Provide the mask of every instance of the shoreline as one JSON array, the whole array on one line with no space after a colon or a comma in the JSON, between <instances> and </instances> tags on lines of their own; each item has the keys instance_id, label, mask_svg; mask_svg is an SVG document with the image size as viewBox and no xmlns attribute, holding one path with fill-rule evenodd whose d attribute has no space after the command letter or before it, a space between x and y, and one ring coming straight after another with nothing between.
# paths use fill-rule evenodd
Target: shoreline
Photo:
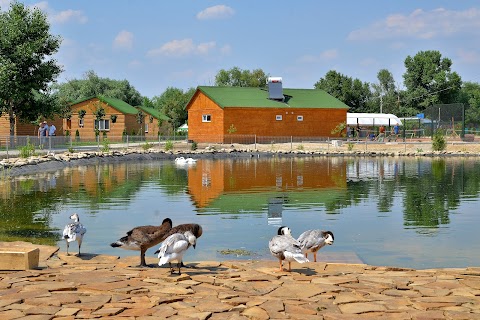
<instances>
[{"instance_id":1,"label":"shoreline","mask_svg":"<svg viewBox=\"0 0 480 320\"><path fill-rule=\"evenodd\" d=\"M138 256L119 258L114 256L86 254L82 257L68 256L56 247L43 246L41 250L40 269L20 271L0 271L0 319L31 317L42 319L122 318L129 319L311 319L339 320L352 319L478 319L480 315L480 267L418 270L412 269L326 262L292 263L292 272L278 272L278 260L239 260L186 262L187 268L183 268L181 274L171 275L168 267L144 268L130 267L138 263ZM157 259L149 257L147 263L158 263Z\"/></svg>"},{"instance_id":2,"label":"shoreline","mask_svg":"<svg viewBox=\"0 0 480 320\"><path fill-rule=\"evenodd\" d=\"M468 151L465 145L453 145L443 151L424 150L414 145L407 150L404 144L399 143L389 144L378 144L365 146L366 150L360 150L362 143L358 144L353 150L349 150L345 145L338 147L333 147L316 144L305 145L301 144L292 145L288 144L280 144L276 147L262 145L262 148L255 149L253 145L232 145L227 148L217 148L208 146L203 149L198 149L194 151L188 149L187 143L173 151L167 151L157 147L146 150L137 147L120 150L113 150L108 152L96 151L86 151L71 153L67 151L62 153L48 153L27 158L13 157L5 158L0 160L0 176L15 176L60 169L82 165L123 161L154 160L173 160L177 157L193 157L197 159L253 158L284 157L425 157L429 158L446 157L457 157L480 158L480 145L469 145Z\"/></svg>"}]
</instances>

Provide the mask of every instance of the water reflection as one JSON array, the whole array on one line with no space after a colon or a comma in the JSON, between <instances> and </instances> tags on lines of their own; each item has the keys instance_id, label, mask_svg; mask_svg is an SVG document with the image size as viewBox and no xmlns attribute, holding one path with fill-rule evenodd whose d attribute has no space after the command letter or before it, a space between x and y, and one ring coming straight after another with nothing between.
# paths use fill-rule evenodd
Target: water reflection
<instances>
[{"instance_id":1,"label":"water reflection","mask_svg":"<svg viewBox=\"0 0 480 320\"><path fill-rule=\"evenodd\" d=\"M480 237L474 227L480 222L478 211L480 183L480 166L478 161L464 158L446 158L442 159L378 157L368 158L319 157L301 158L274 158L200 160L193 166L176 166L173 161L128 162L82 166L51 172L41 172L31 176L0 180L0 241L22 240L51 245L59 242L60 232L71 213L78 212L89 230L84 245L91 252L128 255L128 253L109 251L108 243L122 235L134 225L159 224L167 215L176 223L200 222L206 231L192 257L199 259L224 259L217 250L246 248L261 257L269 257L266 244L279 225L289 225L296 235L308 228L323 228L333 230L338 240L329 252L355 252L367 263L418 267L479 265L480 259L475 253L480 249Z\"/></svg>"}]
</instances>

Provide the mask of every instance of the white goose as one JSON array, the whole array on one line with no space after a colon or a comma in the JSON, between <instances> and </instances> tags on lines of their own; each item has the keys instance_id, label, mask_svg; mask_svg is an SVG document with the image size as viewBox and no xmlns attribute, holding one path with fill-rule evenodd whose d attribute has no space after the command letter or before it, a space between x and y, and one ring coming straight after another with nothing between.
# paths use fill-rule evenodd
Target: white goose
<instances>
[{"instance_id":1,"label":"white goose","mask_svg":"<svg viewBox=\"0 0 480 320\"><path fill-rule=\"evenodd\" d=\"M196 244L196 238L191 231L187 231L183 233L175 233L167 237L164 241L160 247L154 254L158 254L159 261L158 265L161 266L168 262L169 264L171 273L174 273L171 263L173 261L177 261L178 271L179 275L181 272L181 262L186 251L191 245L195 248Z\"/></svg>"},{"instance_id":2,"label":"white goose","mask_svg":"<svg viewBox=\"0 0 480 320\"><path fill-rule=\"evenodd\" d=\"M190 158L185 158L182 156L183 157L178 157L175 159L175 163L178 165L184 165L191 164L195 164L197 160L189 157Z\"/></svg>"},{"instance_id":3,"label":"white goose","mask_svg":"<svg viewBox=\"0 0 480 320\"><path fill-rule=\"evenodd\" d=\"M278 234L271 239L269 243L269 247L271 254L279 259L280 267L280 271L283 271L283 260L288 261L289 267L288 271L291 271L291 262L294 261L301 263L309 262L309 260L304 256L302 252L300 243L295 239L291 235L291 229L285 226L283 226L278 229Z\"/></svg>"},{"instance_id":4,"label":"white goose","mask_svg":"<svg viewBox=\"0 0 480 320\"><path fill-rule=\"evenodd\" d=\"M331 231L315 230L307 230L301 234L297 240L301 245L302 251L307 258L309 252L313 253L314 257L314 262L318 261L317 260L317 251L326 245L332 245L334 241L334 236Z\"/></svg>"},{"instance_id":5,"label":"white goose","mask_svg":"<svg viewBox=\"0 0 480 320\"><path fill-rule=\"evenodd\" d=\"M78 243L78 256L82 255L80 251L83 238L87 230L79 221L79 217L77 213L75 213L70 216L70 220L71 219L75 221L66 225L63 231L63 237L66 241L67 249L67 255L69 255L69 243L75 241L79 242Z\"/></svg>"}]
</instances>

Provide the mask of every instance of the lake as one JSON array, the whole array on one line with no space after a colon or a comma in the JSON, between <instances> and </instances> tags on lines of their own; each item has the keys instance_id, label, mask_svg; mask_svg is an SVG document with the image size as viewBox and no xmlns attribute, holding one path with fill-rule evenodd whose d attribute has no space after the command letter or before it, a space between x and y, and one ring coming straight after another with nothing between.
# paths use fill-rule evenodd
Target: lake
<instances>
[{"instance_id":1,"label":"lake","mask_svg":"<svg viewBox=\"0 0 480 320\"><path fill-rule=\"evenodd\" d=\"M138 256L138 252L111 248L109 244L121 237L135 225L159 225L166 216L173 220L174 225L194 222L203 225L204 234L198 241L196 250L189 249L184 260L273 259L268 250L268 241L282 225L290 226L295 237L307 229L331 230L335 236L335 244L319 251L319 258L356 257L367 264L417 268L463 267L480 265L480 209L480 162L473 159L458 157L435 158L361 157L257 157L228 159L199 159L195 165L180 166L169 160L135 162L131 161L81 166L9 179L4 177L0 181L0 241L28 241L41 244L57 245L65 252L66 245L61 239L61 233L71 214L77 212L88 230L82 248L82 252L128 256ZM147 250L147 255L152 257L156 247ZM76 242L70 250L76 253Z\"/></svg>"}]
</instances>

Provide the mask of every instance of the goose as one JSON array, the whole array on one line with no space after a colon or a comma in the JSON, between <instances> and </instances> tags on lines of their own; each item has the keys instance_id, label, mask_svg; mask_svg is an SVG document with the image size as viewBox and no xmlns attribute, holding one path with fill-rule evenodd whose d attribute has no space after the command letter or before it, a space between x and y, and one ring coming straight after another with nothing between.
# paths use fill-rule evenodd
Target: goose
<instances>
[{"instance_id":1,"label":"goose","mask_svg":"<svg viewBox=\"0 0 480 320\"><path fill-rule=\"evenodd\" d=\"M174 227L167 233L166 233L161 241L163 241L168 237L176 233L180 233L183 234L188 231L192 233L197 239L201 237L203 233L203 229L202 229L201 225L192 223L188 224L181 224ZM183 263L183 261L181 261L181 265L182 267L186 267Z\"/></svg>"},{"instance_id":2,"label":"goose","mask_svg":"<svg viewBox=\"0 0 480 320\"><path fill-rule=\"evenodd\" d=\"M302 251L305 255L306 259L308 256L308 252L312 252L314 256L314 262L317 262L317 251L326 245L332 245L334 241L334 236L331 231L315 230L307 230L301 234L297 240L301 245Z\"/></svg>"},{"instance_id":3,"label":"goose","mask_svg":"<svg viewBox=\"0 0 480 320\"><path fill-rule=\"evenodd\" d=\"M113 247L119 247L123 249L130 250L140 250L140 267L147 267L147 264L145 262L145 253L149 248L158 244L164 240L164 236L169 232L172 227L172 220L169 218L165 218L160 226L153 226L149 225L145 226L138 226L127 232L127 235L121 238L115 242L110 244Z\"/></svg>"},{"instance_id":4,"label":"goose","mask_svg":"<svg viewBox=\"0 0 480 320\"><path fill-rule=\"evenodd\" d=\"M300 263L310 262L303 254L301 250L301 246L299 242L291 236L291 229L285 226L283 226L278 229L278 235L274 236L269 242L269 247L271 254L279 259L280 267L280 272L284 271L283 270L283 260L288 261L289 267L288 271L291 271L291 262L295 260Z\"/></svg>"},{"instance_id":5,"label":"goose","mask_svg":"<svg viewBox=\"0 0 480 320\"><path fill-rule=\"evenodd\" d=\"M183 256L188 248L192 245L195 250L196 244L196 237L191 231L187 231L183 233L176 233L172 234L165 239L160 247L154 254L158 254L159 261L158 265L161 266L169 262L170 270L173 275L174 272L171 262L177 260L178 274L181 274L181 263Z\"/></svg>"},{"instance_id":6,"label":"goose","mask_svg":"<svg viewBox=\"0 0 480 320\"><path fill-rule=\"evenodd\" d=\"M195 164L197 160L192 158L177 157L175 160L175 163L179 165Z\"/></svg>"},{"instance_id":7,"label":"goose","mask_svg":"<svg viewBox=\"0 0 480 320\"><path fill-rule=\"evenodd\" d=\"M82 256L80 251L83 238L87 230L80 222L80 221L79 217L77 213L75 213L70 216L70 220L71 219L75 221L66 225L63 231L63 237L66 241L67 251L67 255L69 255L69 243L75 241L79 242L78 243L78 256Z\"/></svg>"}]
</instances>

